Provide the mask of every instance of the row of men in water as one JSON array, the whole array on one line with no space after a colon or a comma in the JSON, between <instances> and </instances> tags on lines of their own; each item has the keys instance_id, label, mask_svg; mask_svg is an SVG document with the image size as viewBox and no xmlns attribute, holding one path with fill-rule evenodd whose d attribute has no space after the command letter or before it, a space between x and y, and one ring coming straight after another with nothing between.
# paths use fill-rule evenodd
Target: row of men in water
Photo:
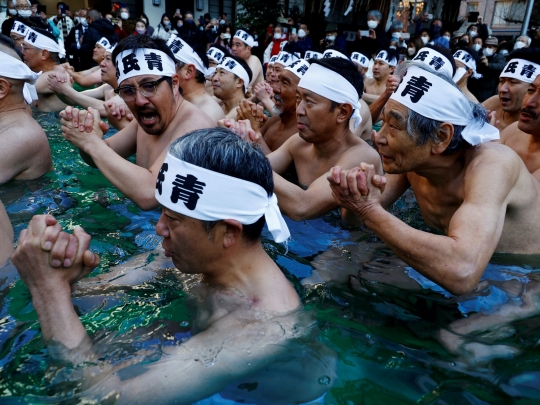
<instances>
[{"instance_id":1,"label":"row of men in water","mask_svg":"<svg viewBox=\"0 0 540 405\"><path fill-rule=\"evenodd\" d=\"M300 59L283 51L274 61L266 83L254 85L252 100L244 98L255 75L246 61L213 48L203 56L177 37L167 42L145 36L132 36L105 50L101 71L109 82L108 94L117 94L133 116L114 136L103 139L108 126L102 119L100 108L105 108L122 120L127 114L113 102L106 107L94 104L82 110L69 106L60 112L63 137L79 149L82 159L100 170L120 191L143 209L163 206L156 232L163 237L164 252L181 272L202 274L208 288L234 288L244 307L286 315L301 305L297 294L262 247L260 237L265 222L275 242L285 242L290 235L281 213L294 220L312 219L340 207L344 224L355 226L364 223L404 261L432 281L456 295L473 291L493 253L540 254L540 185L537 178L540 105L539 50L516 50L501 76L500 106L489 117L485 108L469 100L455 83L456 65L466 71L456 82L475 71L466 48L449 56L437 46L426 46L414 59L398 66L389 49L378 52L374 60L393 74L386 80L384 92L367 108L362 98L366 86L355 55L350 58L332 50L321 58ZM45 338L61 344L68 358L92 347L71 302L71 288L98 265L99 257L89 250L90 237L80 227L67 235L52 216L36 216L20 236L18 248L13 254L11 226L3 208L0 213L2 261L10 256L31 293ZM58 70L39 76L23 63L14 45L4 39L0 81L1 135L13 165L27 164L19 178L28 178L51 169L50 154L42 128L33 120L24 99L25 83L48 86L68 87L69 79ZM100 386L126 402L191 392L200 374L185 376L185 382L161 377L175 374L189 350L208 348L211 332L173 350L174 360L152 366L149 374L116 374ZM411 186L426 223L442 233L437 235L412 228L385 210ZM246 331L245 313L223 316L224 303L231 296L218 292L212 308L219 317L205 316L201 329ZM233 108L224 101L219 119L210 116L217 101L203 88L210 73L215 96L231 88L241 101ZM44 58L48 39L33 29L24 37L24 60L32 60L32 51ZM297 393L298 380L293 378L278 394L301 403L321 395L320 387ZM286 335L294 336L296 319L272 329L267 325L259 333L277 344ZM246 359L233 350L231 356L264 369L270 345L263 344ZM246 377L243 367L234 371L222 362L215 370L221 385ZM364 138L373 137L373 148L362 139L363 123L383 120L381 131L371 134L371 123ZM508 113L521 94L518 121L508 126ZM235 36L249 53L251 35L239 30ZM319 367L303 367L300 376L321 371ZM204 63L205 56L216 60L215 73ZM500 125L507 124L500 143ZM293 171L296 182L285 179ZM148 375L156 383L148 388ZM126 160L136 153L136 163ZM264 110L274 112L268 120ZM278 350L270 356L285 355Z\"/></svg>"}]
</instances>

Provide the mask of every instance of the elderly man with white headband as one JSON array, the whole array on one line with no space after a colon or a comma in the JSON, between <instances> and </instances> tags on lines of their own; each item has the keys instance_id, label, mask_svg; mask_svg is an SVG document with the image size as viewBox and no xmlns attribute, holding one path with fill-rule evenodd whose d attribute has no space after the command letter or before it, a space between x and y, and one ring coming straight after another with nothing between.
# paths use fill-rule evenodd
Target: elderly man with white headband
<instances>
[{"instance_id":1,"label":"elderly man with white headband","mask_svg":"<svg viewBox=\"0 0 540 405\"><path fill-rule=\"evenodd\" d=\"M279 243L287 240L289 232L279 210L273 188L272 169L261 151L244 142L228 130L218 128L195 131L173 142L168 151L155 185L155 196L163 207L156 231L163 239L163 247L180 276L199 275L200 281L190 281L185 293L200 310L194 310L190 340L164 347L162 359L150 364L115 364L115 370L104 364L96 384L77 399L95 400L100 403L106 397L118 404L151 403L200 404L229 402L233 397L238 403L305 404L324 403L323 396L335 379L335 354L315 340L307 338L315 325L302 309L301 302L294 288L261 245L261 232L266 221L272 239ZM99 262L97 256L89 251L90 236L77 226L72 234L48 231L59 227L52 216L36 216L22 233L12 260L31 293L44 339L54 344L53 355L75 363L98 360L92 342L72 305L70 284L88 274ZM72 264L60 271L48 264L69 257ZM69 247L57 248L67 239L76 253L69 254ZM50 253L42 249L42 240L52 242ZM248 391L242 387L255 380L258 384ZM331 384L320 384L320 376L328 376ZM120 281L118 277L106 283L111 288ZM209 364L207 353L216 349ZM227 400L218 393L227 392ZM84 378L92 379L89 372Z\"/></svg>"},{"instance_id":2,"label":"elderly man with white headband","mask_svg":"<svg viewBox=\"0 0 540 405\"><path fill-rule=\"evenodd\" d=\"M205 52L200 46L195 48L192 47L179 37L174 34L167 40L167 44L175 56L176 62L176 72L179 78L179 83L184 99L193 104L200 109L202 114L208 115L216 124L218 120L225 118L223 110L216 100L207 93L205 87L206 78L209 73L209 59ZM217 48L214 52L218 51Z\"/></svg>"},{"instance_id":3,"label":"elderly man with white headband","mask_svg":"<svg viewBox=\"0 0 540 405\"><path fill-rule=\"evenodd\" d=\"M246 62L239 57L230 55L225 57L221 63L217 66L216 71L212 79L213 90L215 97L221 101L221 106L226 118L231 119L236 119L237 113L237 108L244 99L250 82L251 82L252 74L251 70Z\"/></svg>"},{"instance_id":4,"label":"elderly man with white headband","mask_svg":"<svg viewBox=\"0 0 540 405\"><path fill-rule=\"evenodd\" d=\"M2 62L0 67L0 141L2 146L0 150L0 184L5 183L13 179L20 180L26 180L35 179L52 170L52 162L49 144L46 136L42 128L33 118L25 102L24 89L26 84L34 84L38 79L38 75L31 71L21 60L16 50L0 43L0 53Z\"/></svg>"},{"instance_id":5,"label":"elderly man with white headband","mask_svg":"<svg viewBox=\"0 0 540 405\"><path fill-rule=\"evenodd\" d=\"M377 173L382 174L382 170L379 156L366 142L353 134L349 127L351 120L355 129L361 124L360 101L363 90L363 80L355 65L351 61L340 58L324 58L318 60L310 59L311 65L299 81L296 91L297 99L296 112L298 133L289 138L281 147L267 155L275 173L274 177L275 189L281 211L290 218L297 221L315 218L339 207L332 195L331 189L326 179L327 174L331 167L337 164L351 168L363 161L370 161L377 169ZM251 130L249 121L241 121L231 126L245 139L259 144L266 154L270 151L262 135ZM342 209L342 220L349 225L355 225L359 223L355 215ZM281 176L294 167L298 181L297 185L288 181Z\"/></svg>"},{"instance_id":6,"label":"elderly man with white headband","mask_svg":"<svg viewBox=\"0 0 540 405\"><path fill-rule=\"evenodd\" d=\"M61 100L68 105L73 106L80 106L85 109L92 108L99 111L100 116L107 119L110 124L119 130L124 128L133 120L133 116L122 99L114 91L118 86L116 71L112 58L113 46L106 50L102 60L99 66L99 70L103 84L96 88L80 92L74 89L71 84L68 73L49 73L48 82L50 89L54 91Z\"/></svg>"},{"instance_id":7,"label":"elderly man with white headband","mask_svg":"<svg viewBox=\"0 0 540 405\"><path fill-rule=\"evenodd\" d=\"M373 73L373 78L365 78L365 91L362 97L368 104L372 104L374 102L385 92L387 79L393 74L399 60L399 54L393 49L389 49L387 50L379 50L374 58Z\"/></svg>"},{"instance_id":8,"label":"elderly man with white headband","mask_svg":"<svg viewBox=\"0 0 540 405\"><path fill-rule=\"evenodd\" d=\"M530 173L540 182L540 73L540 48L528 48L537 50L529 61L519 60L514 75L521 77L521 73L524 72L525 80L529 81L534 78L528 85L528 89L523 98L519 121L508 126L501 133L501 139L502 143L510 147L521 157ZM527 73L531 73L529 78Z\"/></svg>"},{"instance_id":9,"label":"elderly man with white headband","mask_svg":"<svg viewBox=\"0 0 540 405\"><path fill-rule=\"evenodd\" d=\"M251 127L258 135L264 139L264 149L268 148L267 153L273 152L283 145L291 136L298 133L296 113L296 93L298 84L309 68L309 63L301 58L286 67L278 76L278 83L274 88L274 96L275 104L273 108L272 116L263 126L260 119L264 114L263 107L258 108L253 102L243 101L239 107L238 118L240 120L246 119L250 120Z\"/></svg>"},{"instance_id":10,"label":"elderly man with white headband","mask_svg":"<svg viewBox=\"0 0 540 405\"><path fill-rule=\"evenodd\" d=\"M476 72L476 67L479 62L478 56L474 50L466 48L462 49L458 49L454 54L454 58L457 69L453 79L462 92L470 101L479 104L478 100L468 88L469 78L477 79L482 76Z\"/></svg>"},{"instance_id":11,"label":"elderly man with white headband","mask_svg":"<svg viewBox=\"0 0 540 405\"><path fill-rule=\"evenodd\" d=\"M252 48L259 45L253 36L247 32L242 30L237 30L232 39L232 55L236 56L244 60L250 68L252 72L252 78L248 86L248 90L251 92L255 85L264 81L263 69L260 59L252 54Z\"/></svg>"},{"instance_id":12,"label":"elderly man with white headband","mask_svg":"<svg viewBox=\"0 0 540 405\"><path fill-rule=\"evenodd\" d=\"M536 62L539 48L525 48L514 51L508 55L508 62L499 76L498 95L493 96L486 100L482 103L489 111L495 111L495 120L498 121L497 126L502 132L508 126L519 120L521 112L523 98L528 90L530 83L532 83L538 72L522 68Z\"/></svg>"},{"instance_id":13,"label":"elderly man with white headband","mask_svg":"<svg viewBox=\"0 0 540 405\"><path fill-rule=\"evenodd\" d=\"M70 75L76 83L83 87L88 87L100 84L102 83L101 70L100 65L107 50L112 50L116 44L111 44L107 38L103 37L96 42L92 55L92 60L99 65L83 71L76 72L72 66L67 62L62 65Z\"/></svg>"},{"instance_id":14,"label":"elderly man with white headband","mask_svg":"<svg viewBox=\"0 0 540 405\"><path fill-rule=\"evenodd\" d=\"M206 128L214 126L211 119L190 103L185 102L179 90L178 79L175 69L174 55L164 41L146 36L131 36L119 42L112 54L118 75L118 87L114 90L125 102L135 119L119 132L106 139L102 139L109 126L101 121L99 111L95 109L81 110L69 107L60 113L63 136L80 150L81 156L89 165L99 168L105 177L123 193L142 209L152 209L158 205L153 192L153 186L166 154L166 148L173 140L195 129ZM136 153L136 164L131 163L126 159Z\"/></svg>"},{"instance_id":15,"label":"elderly man with white headband","mask_svg":"<svg viewBox=\"0 0 540 405\"><path fill-rule=\"evenodd\" d=\"M38 99L33 102L34 107L44 112L59 111L67 106L58 98L54 92L50 90L47 82L48 72L65 72L64 68L58 64L60 58L65 57L65 52L62 46L56 42L56 40L52 34L46 31L35 27L27 29L23 45L22 43L23 60L33 72L41 74L35 84Z\"/></svg>"},{"instance_id":16,"label":"elderly man with white headband","mask_svg":"<svg viewBox=\"0 0 540 405\"><path fill-rule=\"evenodd\" d=\"M469 101L448 76L417 62L404 62L397 73L403 79L384 109L384 125L375 139L386 173L385 177L378 175L372 165L365 163L349 171L335 166L328 176L336 201L356 214L404 261L424 277L438 284L452 294L466 294L475 288L494 252L525 254L540 254L540 185L513 151L497 142L488 142L499 138L499 130L487 123L487 113L482 107ZM426 224L440 231L440 236L412 228L385 210L410 187L412 188ZM446 96L444 102L439 101L442 93Z\"/></svg>"}]
</instances>

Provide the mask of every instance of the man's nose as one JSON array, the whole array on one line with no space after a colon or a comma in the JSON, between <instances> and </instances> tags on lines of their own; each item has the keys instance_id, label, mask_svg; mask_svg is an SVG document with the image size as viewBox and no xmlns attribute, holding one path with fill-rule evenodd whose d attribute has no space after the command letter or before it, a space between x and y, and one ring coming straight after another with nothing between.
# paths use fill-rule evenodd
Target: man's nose
<instances>
[{"instance_id":1,"label":"man's nose","mask_svg":"<svg viewBox=\"0 0 540 405\"><path fill-rule=\"evenodd\" d=\"M158 222L156 225L156 234L158 235L166 238L169 237L169 232L167 227L165 223L164 214L162 213Z\"/></svg>"}]
</instances>

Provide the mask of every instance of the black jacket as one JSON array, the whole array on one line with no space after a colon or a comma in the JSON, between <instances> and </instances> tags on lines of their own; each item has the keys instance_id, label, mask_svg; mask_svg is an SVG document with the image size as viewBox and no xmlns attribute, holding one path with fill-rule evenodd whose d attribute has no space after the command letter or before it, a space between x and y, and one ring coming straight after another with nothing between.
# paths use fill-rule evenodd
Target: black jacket
<instances>
[{"instance_id":1,"label":"black jacket","mask_svg":"<svg viewBox=\"0 0 540 405\"><path fill-rule=\"evenodd\" d=\"M111 44L118 43L118 37L115 32L115 27L108 19L102 18L91 23L85 32L83 37L83 41L80 48L80 53L81 69L85 70L97 65L92 58L93 54L93 50L97 41L98 41L103 37L107 38Z\"/></svg>"},{"instance_id":2,"label":"black jacket","mask_svg":"<svg viewBox=\"0 0 540 405\"><path fill-rule=\"evenodd\" d=\"M74 67L75 71L79 71L82 70L81 67L80 57L81 53L78 44L80 44L80 40L83 36L84 32L88 28L79 23L78 25L74 26L67 37L64 45L66 50L67 60L70 64L70 65Z\"/></svg>"},{"instance_id":3,"label":"black jacket","mask_svg":"<svg viewBox=\"0 0 540 405\"><path fill-rule=\"evenodd\" d=\"M469 82L473 87L469 89L477 98L481 102L482 102L494 95L498 94L498 89L499 77L506 64L506 56L498 53L495 53L494 55L487 57L488 63L488 67L481 63L477 66L477 72L483 75L483 77L477 80L469 80Z\"/></svg>"}]
</instances>

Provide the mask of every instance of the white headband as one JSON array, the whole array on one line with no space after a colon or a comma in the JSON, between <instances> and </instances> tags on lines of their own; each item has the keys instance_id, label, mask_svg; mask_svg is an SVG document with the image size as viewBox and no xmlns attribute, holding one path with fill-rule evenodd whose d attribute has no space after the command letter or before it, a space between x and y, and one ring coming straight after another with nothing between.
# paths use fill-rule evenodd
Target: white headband
<instances>
[{"instance_id":1,"label":"white headband","mask_svg":"<svg viewBox=\"0 0 540 405\"><path fill-rule=\"evenodd\" d=\"M253 224L264 215L269 230L276 242L280 243L285 241L290 237L290 233L278 207L277 198L274 193L270 198L264 188L254 183L202 168L178 159L168 153L157 177L155 197L162 206L180 214L203 221L216 221L228 219L234 219L245 225Z\"/></svg>"},{"instance_id":2,"label":"white headband","mask_svg":"<svg viewBox=\"0 0 540 405\"><path fill-rule=\"evenodd\" d=\"M19 80L23 80L31 84L35 84L40 75L33 72L26 64L19 60L11 56L6 53L0 51L0 53L2 56L2 61L0 64L0 76Z\"/></svg>"},{"instance_id":3,"label":"white headband","mask_svg":"<svg viewBox=\"0 0 540 405\"><path fill-rule=\"evenodd\" d=\"M324 56L322 55L324 54L313 51L306 51L305 54L304 59L308 60L309 59L320 59Z\"/></svg>"},{"instance_id":4,"label":"white headband","mask_svg":"<svg viewBox=\"0 0 540 405\"><path fill-rule=\"evenodd\" d=\"M424 47L419 50L417 55L412 60L416 62L421 62L437 72L442 72L446 74L449 78L453 78L453 69L451 63L446 56L435 50L430 48Z\"/></svg>"},{"instance_id":5,"label":"white headband","mask_svg":"<svg viewBox=\"0 0 540 405\"><path fill-rule=\"evenodd\" d=\"M369 58L368 58L364 55L358 52L353 52L350 59L354 62L358 64L364 68L367 68L369 65Z\"/></svg>"},{"instance_id":6,"label":"white headband","mask_svg":"<svg viewBox=\"0 0 540 405\"><path fill-rule=\"evenodd\" d=\"M345 59L350 60L350 58L338 51L331 49L327 49L323 54L322 58L329 58L336 57Z\"/></svg>"},{"instance_id":7,"label":"white headband","mask_svg":"<svg viewBox=\"0 0 540 405\"><path fill-rule=\"evenodd\" d=\"M39 49L46 50L53 52L59 53L60 58L64 58L66 54L64 48L54 40L30 28L28 28L24 41L31 44Z\"/></svg>"},{"instance_id":8,"label":"white headband","mask_svg":"<svg viewBox=\"0 0 540 405\"><path fill-rule=\"evenodd\" d=\"M156 49L142 48L135 50L126 50L117 55L116 60L116 66L119 86L126 79L136 76L147 75L158 75L172 77L175 73L175 62L165 53Z\"/></svg>"},{"instance_id":9,"label":"white headband","mask_svg":"<svg viewBox=\"0 0 540 405\"><path fill-rule=\"evenodd\" d=\"M540 72L540 65L527 60L519 59L511 59L505 67L499 77L508 77L512 78L528 83L532 83L536 78Z\"/></svg>"},{"instance_id":10,"label":"white headband","mask_svg":"<svg viewBox=\"0 0 540 405\"><path fill-rule=\"evenodd\" d=\"M113 45L108 49L107 48L106 53L110 53L112 54L117 45L117 43Z\"/></svg>"},{"instance_id":11,"label":"white headband","mask_svg":"<svg viewBox=\"0 0 540 405\"><path fill-rule=\"evenodd\" d=\"M303 59L300 59L289 66L285 67L285 70L291 71L293 73L298 77L301 79L309 69L310 65L308 62Z\"/></svg>"},{"instance_id":12,"label":"white headband","mask_svg":"<svg viewBox=\"0 0 540 405\"><path fill-rule=\"evenodd\" d=\"M453 56L455 60L457 60L463 63L468 68L473 70L473 72L472 77L476 79L482 78L482 75L477 73L476 70L476 62L472 55L466 51L464 50L457 50L459 51L455 52ZM456 69L456 74L454 77L456 78L458 74ZM459 81L460 77L459 79L456 81Z\"/></svg>"},{"instance_id":13,"label":"white headband","mask_svg":"<svg viewBox=\"0 0 540 405\"><path fill-rule=\"evenodd\" d=\"M251 47L258 46L258 42L256 41L255 40L253 36L246 32L242 30L237 30L234 36L234 38L238 38L240 39L249 46Z\"/></svg>"},{"instance_id":14,"label":"white headband","mask_svg":"<svg viewBox=\"0 0 540 405\"><path fill-rule=\"evenodd\" d=\"M484 142L499 139L499 130L486 122L479 126L471 115L471 103L456 86L419 67L412 67L408 69L402 80L390 98L404 105L419 114L431 119L465 127L461 136L470 144L474 146Z\"/></svg>"},{"instance_id":15,"label":"white headband","mask_svg":"<svg viewBox=\"0 0 540 405\"><path fill-rule=\"evenodd\" d=\"M33 101L38 100L37 89L36 91L35 85L30 84L28 83L24 83L23 90L23 96L25 100L28 104L32 104Z\"/></svg>"},{"instance_id":16,"label":"white headband","mask_svg":"<svg viewBox=\"0 0 540 405\"><path fill-rule=\"evenodd\" d=\"M111 44L108 40L107 38L103 37L98 41L97 40L96 45L103 47L105 50L109 50L111 48Z\"/></svg>"},{"instance_id":17,"label":"white headband","mask_svg":"<svg viewBox=\"0 0 540 405\"><path fill-rule=\"evenodd\" d=\"M392 60L389 60L389 55L387 51L383 50L379 52L374 59L374 60L378 60L388 64L390 66L397 66L397 60L394 56Z\"/></svg>"},{"instance_id":18,"label":"white headband","mask_svg":"<svg viewBox=\"0 0 540 405\"><path fill-rule=\"evenodd\" d=\"M219 64L223 59L225 56L225 55L222 51L217 48L213 47L211 47L207 52L207 54L208 58L213 60L214 61Z\"/></svg>"},{"instance_id":19,"label":"white headband","mask_svg":"<svg viewBox=\"0 0 540 405\"><path fill-rule=\"evenodd\" d=\"M355 120L354 126L355 130L362 121L360 113L361 105L359 102L360 96L357 91L349 81L337 73L318 64L312 64L299 82L298 86L311 91L334 102L341 103L349 103L354 109L351 119Z\"/></svg>"},{"instance_id":20,"label":"white headband","mask_svg":"<svg viewBox=\"0 0 540 405\"><path fill-rule=\"evenodd\" d=\"M276 55L274 56L272 56L269 61L268 64L268 65L272 65L278 60L278 56Z\"/></svg>"},{"instance_id":21,"label":"white headband","mask_svg":"<svg viewBox=\"0 0 540 405\"><path fill-rule=\"evenodd\" d=\"M26 36L27 33L29 29L29 27L19 21L14 21L13 24L11 31L11 32L19 35Z\"/></svg>"},{"instance_id":22,"label":"white headband","mask_svg":"<svg viewBox=\"0 0 540 405\"><path fill-rule=\"evenodd\" d=\"M185 41L173 34L167 42L167 44L175 56L177 60L186 64L193 64L196 68L196 70L202 73L206 76L208 74L207 69L199 55L194 51L192 47L185 42Z\"/></svg>"},{"instance_id":23,"label":"white headband","mask_svg":"<svg viewBox=\"0 0 540 405\"><path fill-rule=\"evenodd\" d=\"M233 59L229 57L225 57L221 63L217 67L225 70L235 75L244 81L244 93L248 92L246 91L250 81L248 73L242 65Z\"/></svg>"},{"instance_id":24,"label":"white headband","mask_svg":"<svg viewBox=\"0 0 540 405\"><path fill-rule=\"evenodd\" d=\"M286 67L291 65L299 59L297 56L291 53L283 51L281 51L277 56L277 60L273 63L279 63L285 66Z\"/></svg>"}]
</instances>

